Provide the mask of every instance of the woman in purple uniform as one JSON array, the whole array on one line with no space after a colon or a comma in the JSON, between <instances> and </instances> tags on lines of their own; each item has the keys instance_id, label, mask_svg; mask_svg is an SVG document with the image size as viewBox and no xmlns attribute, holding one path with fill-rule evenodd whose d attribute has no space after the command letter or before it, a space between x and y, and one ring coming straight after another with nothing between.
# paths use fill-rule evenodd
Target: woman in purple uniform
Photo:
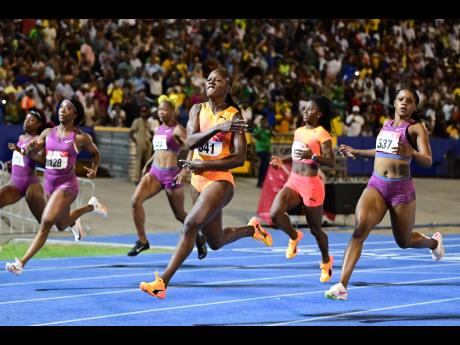
<instances>
[{"instance_id":1,"label":"woman in purple uniform","mask_svg":"<svg viewBox=\"0 0 460 345\"><path fill-rule=\"evenodd\" d=\"M414 183L410 175L410 163L413 158L419 165L428 168L432 166L432 155L427 132L421 123L417 122L411 118L419 103L419 98L417 92L409 87L398 90L394 103L395 111L395 120L386 120L376 139L376 148L369 150L359 150L342 144L339 149L342 155L350 158L361 157L375 157L374 170L372 176L357 205L355 214L356 220L354 232L345 252L340 281L324 293L327 298L338 300L346 300L348 293L346 288L353 270L360 256L364 242L373 227L380 223L388 210L390 214L393 233L396 243L402 248L430 248L433 260L440 260L444 255L444 250L441 233L437 232L430 238L421 233L413 231L415 221L416 199Z\"/></svg>"},{"instance_id":2,"label":"woman in purple uniform","mask_svg":"<svg viewBox=\"0 0 460 345\"><path fill-rule=\"evenodd\" d=\"M84 214L91 212L105 217L108 209L94 197L89 200L88 204L71 212L70 207L79 194L79 184L74 169L78 152L85 150L91 153L93 161L91 168L85 167L88 178L95 178L99 166L100 156L99 151L88 134L82 132L75 127L84 117L84 107L78 100L72 100L64 99L60 105L58 114L60 123L57 127L45 129L39 136L26 145L22 151L28 157L45 148L46 152L46 161L44 179L44 185L48 200L42 216L39 231L34 240L21 260L6 264L6 270L17 275L21 274L25 265L41 248L45 244L52 226L56 225L59 230L63 230L70 226L74 226L76 220Z\"/></svg>"},{"instance_id":3,"label":"woman in purple uniform","mask_svg":"<svg viewBox=\"0 0 460 345\"><path fill-rule=\"evenodd\" d=\"M158 100L158 115L162 124L155 132L153 139L153 147L154 153L143 169L142 174L142 178L136 189L132 198L132 214L134 223L137 231L138 239L133 247L128 253L129 256L137 256L141 251L149 249L149 243L146 236L145 227L145 212L143 207L143 203L157 194L163 189L165 190L169 203L177 220L182 223L187 215L184 209L184 191L182 187L182 182L186 174L186 169L178 168L177 161L182 146L185 142L186 138L186 131L184 127L177 123L174 117L175 104L173 100L165 95L161 95ZM196 244L198 251L198 258L203 259L207 253L206 240L203 235L199 233L196 240ZM194 151L189 151L189 160ZM150 170L147 174L147 168L151 164Z\"/></svg>"},{"instance_id":4,"label":"woman in purple uniform","mask_svg":"<svg viewBox=\"0 0 460 345\"><path fill-rule=\"evenodd\" d=\"M20 135L17 144L13 143L8 143L8 148L13 151L13 156L9 164L11 164L11 180L8 184L0 188L0 209L6 206L14 204L24 197L33 216L40 222L41 218L46 202L43 190L35 171L36 163L44 164L45 160L43 151L32 154L28 157L21 153L26 145L40 134L46 128L46 119L43 113L35 109L30 109L26 116L23 124L24 134Z\"/></svg>"}]
</instances>

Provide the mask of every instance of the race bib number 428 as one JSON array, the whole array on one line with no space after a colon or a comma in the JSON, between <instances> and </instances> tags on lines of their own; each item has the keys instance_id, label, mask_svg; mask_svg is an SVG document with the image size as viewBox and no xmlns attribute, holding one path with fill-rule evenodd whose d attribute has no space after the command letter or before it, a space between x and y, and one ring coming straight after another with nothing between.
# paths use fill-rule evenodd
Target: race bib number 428
<instances>
[{"instance_id":1,"label":"race bib number 428","mask_svg":"<svg viewBox=\"0 0 460 345\"><path fill-rule=\"evenodd\" d=\"M381 131L378 136L376 140L376 150L381 152L392 153L393 153L393 148L397 148L399 140L401 134L399 133L387 131Z\"/></svg>"},{"instance_id":2,"label":"race bib number 428","mask_svg":"<svg viewBox=\"0 0 460 345\"><path fill-rule=\"evenodd\" d=\"M203 156L213 156L211 157L219 156L222 152L222 146L223 142L209 141L197 149L196 149L199 154Z\"/></svg>"},{"instance_id":3,"label":"race bib number 428","mask_svg":"<svg viewBox=\"0 0 460 345\"><path fill-rule=\"evenodd\" d=\"M49 169L64 169L67 167L68 161L68 152L58 151L46 151L46 168Z\"/></svg>"}]
</instances>

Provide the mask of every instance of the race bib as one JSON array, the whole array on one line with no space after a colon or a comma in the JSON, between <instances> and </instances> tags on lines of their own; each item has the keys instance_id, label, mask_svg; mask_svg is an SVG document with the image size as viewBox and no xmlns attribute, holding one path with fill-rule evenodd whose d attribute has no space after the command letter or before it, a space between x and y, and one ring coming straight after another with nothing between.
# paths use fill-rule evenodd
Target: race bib
<instances>
[{"instance_id":1,"label":"race bib","mask_svg":"<svg viewBox=\"0 0 460 345\"><path fill-rule=\"evenodd\" d=\"M211 157L219 156L222 152L223 142L211 141L209 141L202 146L196 149L198 153L202 156L213 156Z\"/></svg>"},{"instance_id":2,"label":"race bib","mask_svg":"<svg viewBox=\"0 0 460 345\"><path fill-rule=\"evenodd\" d=\"M392 132L383 130L381 130L376 140L376 151L384 152L389 153L393 153L393 148L397 148L399 140L401 133Z\"/></svg>"},{"instance_id":3,"label":"race bib","mask_svg":"<svg viewBox=\"0 0 460 345\"><path fill-rule=\"evenodd\" d=\"M58 151L48 151L47 149L46 154L46 166L44 166L48 169L54 169L56 170L63 169L67 168L68 162L68 152Z\"/></svg>"},{"instance_id":4,"label":"race bib","mask_svg":"<svg viewBox=\"0 0 460 345\"><path fill-rule=\"evenodd\" d=\"M308 145L302 142L298 141L294 141L292 147L291 155L292 159L297 161L302 159L300 158L294 154L295 150L302 149L300 150L304 150L308 149Z\"/></svg>"},{"instance_id":5,"label":"race bib","mask_svg":"<svg viewBox=\"0 0 460 345\"><path fill-rule=\"evenodd\" d=\"M21 166L21 167L25 167L24 158L22 154L17 151L15 151L13 152L12 161L12 165Z\"/></svg>"},{"instance_id":6,"label":"race bib","mask_svg":"<svg viewBox=\"0 0 460 345\"><path fill-rule=\"evenodd\" d=\"M165 135L155 135L153 139L153 149L156 150L167 150L167 136Z\"/></svg>"}]
</instances>

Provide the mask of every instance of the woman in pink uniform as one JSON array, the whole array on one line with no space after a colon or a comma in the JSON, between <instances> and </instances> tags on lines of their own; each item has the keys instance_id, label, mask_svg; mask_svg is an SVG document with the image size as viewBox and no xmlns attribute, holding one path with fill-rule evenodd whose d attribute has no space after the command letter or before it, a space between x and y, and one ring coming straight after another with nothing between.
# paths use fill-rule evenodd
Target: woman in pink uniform
<instances>
[{"instance_id":1,"label":"woman in pink uniform","mask_svg":"<svg viewBox=\"0 0 460 345\"><path fill-rule=\"evenodd\" d=\"M84 117L84 107L78 100L72 100L64 99L60 105L58 114L60 123L57 127L45 129L39 136L24 147L23 152L27 157L44 148L46 149L46 161L44 179L44 185L48 200L42 216L39 230L34 240L21 260L6 264L6 270L17 275L21 274L25 265L41 248L45 244L52 226L56 225L60 231L70 226L74 226L77 219L84 214L91 212L105 217L108 209L94 197L90 199L87 205L71 212L70 207L77 197L79 192L79 184L74 169L78 153L82 150L86 150L92 154L93 163L91 168L85 167L88 179L96 177L100 159L99 151L88 134L82 132L75 127Z\"/></svg>"},{"instance_id":2,"label":"woman in pink uniform","mask_svg":"<svg viewBox=\"0 0 460 345\"><path fill-rule=\"evenodd\" d=\"M331 278L332 272L333 257L328 254L328 237L321 227L323 207L325 196L325 189L324 182L318 174L320 164L331 167L335 167L335 158L332 148L332 139L330 134L333 112L331 100L324 96L312 96L302 111L305 125L297 129L294 134L294 139L292 147L292 155L283 159L275 156L270 163L276 167L282 165L283 161L292 160L292 169L287 182L274 199L270 212L271 218L274 225L284 231L290 238L286 252L286 257L290 259L296 256L298 244L303 237L303 232L293 228L286 212L303 202L305 215L312 234L315 238L322 256L320 282L326 282Z\"/></svg>"},{"instance_id":3,"label":"woman in pink uniform","mask_svg":"<svg viewBox=\"0 0 460 345\"><path fill-rule=\"evenodd\" d=\"M386 120L376 139L376 148L368 150L358 150L346 145L340 145L340 153L347 157L375 157L373 174L356 207L355 216L356 220L355 229L345 252L340 281L324 293L326 298L338 300L346 300L348 295L347 286L354 268L360 256L364 242L372 229L380 222L389 210L393 233L397 244L402 248L430 248L433 260L440 260L444 255L444 250L441 233L437 232L430 238L421 233L413 231L415 220L416 201L415 186L410 174L410 165L412 158L421 166L429 168L432 164L432 157L428 134L422 124L415 121L411 118L419 103L419 97L415 90L408 88L404 88L398 91L394 102L395 112L395 120Z\"/></svg>"},{"instance_id":4,"label":"woman in pink uniform","mask_svg":"<svg viewBox=\"0 0 460 345\"><path fill-rule=\"evenodd\" d=\"M142 251L149 249L150 246L146 236L145 227L145 212L143 207L143 203L157 194L163 189L165 190L169 203L177 220L183 223L187 215L184 209L184 192L182 182L187 172L185 168L178 168L177 161L181 148L185 144L186 136L186 132L185 128L176 122L174 118L175 105L172 99L165 95L161 95L158 100L158 115L162 124L155 132L153 139L153 147L154 153L143 169L142 173L143 177L137 187L132 198L132 213L138 236L138 239L132 249L128 252L128 256L136 256ZM196 245L198 250L198 258L202 259L206 256L207 252L206 240L202 234L198 233L196 241ZM193 151L189 151L188 159L191 159ZM150 172L146 173L147 168L151 164Z\"/></svg>"},{"instance_id":5,"label":"woman in pink uniform","mask_svg":"<svg viewBox=\"0 0 460 345\"><path fill-rule=\"evenodd\" d=\"M32 154L28 157L23 154L24 147L32 140L36 138L46 127L46 119L43 113L35 109L30 109L26 116L23 124L24 134L20 135L17 144L11 143L8 144L9 149L13 151L13 156L11 162L11 180L8 184L0 188L0 209L6 206L14 204L24 197L34 217L40 222L42 214L46 204L46 201L43 190L35 170L36 162L43 164L45 160L43 151Z\"/></svg>"}]
</instances>

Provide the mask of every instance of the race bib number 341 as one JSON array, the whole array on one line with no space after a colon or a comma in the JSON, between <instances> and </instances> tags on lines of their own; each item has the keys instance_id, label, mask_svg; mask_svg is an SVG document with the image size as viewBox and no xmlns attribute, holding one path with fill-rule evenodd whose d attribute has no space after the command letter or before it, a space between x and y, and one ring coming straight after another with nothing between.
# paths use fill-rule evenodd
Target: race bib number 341
<instances>
[{"instance_id":1,"label":"race bib number 341","mask_svg":"<svg viewBox=\"0 0 460 345\"><path fill-rule=\"evenodd\" d=\"M222 146L223 142L209 141L195 150L202 156L213 156L211 157L219 156L222 152Z\"/></svg>"},{"instance_id":2,"label":"race bib number 341","mask_svg":"<svg viewBox=\"0 0 460 345\"><path fill-rule=\"evenodd\" d=\"M378 136L376 140L376 150L381 152L392 153L393 153L393 148L397 148L399 140L401 134L399 133L387 131L381 131Z\"/></svg>"},{"instance_id":3,"label":"race bib number 341","mask_svg":"<svg viewBox=\"0 0 460 345\"><path fill-rule=\"evenodd\" d=\"M68 161L68 152L58 151L46 151L46 168L49 169L64 169L67 167Z\"/></svg>"}]
</instances>

